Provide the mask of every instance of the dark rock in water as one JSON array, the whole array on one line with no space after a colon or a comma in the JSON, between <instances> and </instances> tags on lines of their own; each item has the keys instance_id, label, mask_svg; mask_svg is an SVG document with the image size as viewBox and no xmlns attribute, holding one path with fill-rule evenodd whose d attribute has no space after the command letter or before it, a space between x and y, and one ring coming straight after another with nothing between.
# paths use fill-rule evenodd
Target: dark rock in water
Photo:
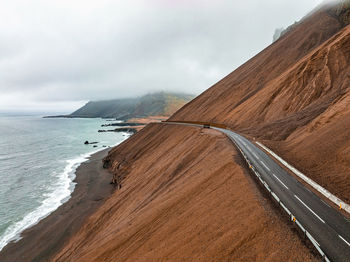
<instances>
[{"instance_id":1,"label":"dark rock in water","mask_svg":"<svg viewBox=\"0 0 350 262\"><path fill-rule=\"evenodd\" d=\"M106 145L103 145L103 147L106 147Z\"/></svg>"},{"instance_id":2,"label":"dark rock in water","mask_svg":"<svg viewBox=\"0 0 350 262\"><path fill-rule=\"evenodd\" d=\"M92 146L95 147L97 147L97 145Z\"/></svg>"},{"instance_id":3,"label":"dark rock in water","mask_svg":"<svg viewBox=\"0 0 350 262\"><path fill-rule=\"evenodd\" d=\"M137 133L137 129L135 128L129 127L131 128L117 128L113 130L98 130L98 132L123 132L130 133L134 134Z\"/></svg>"},{"instance_id":4,"label":"dark rock in water","mask_svg":"<svg viewBox=\"0 0 350 262\"><path fill-rule=\"evenodd\" d=\"M85 145L92 144L97 144L99 142L90 142L86 140L84 143Z\"/></svg>"},{"instance_id":5,"label":"dark rock in water","mask_svg":"<svg viewBox=\"0 0 350 262\"><path fill-rule=\"evenodd\" d=\"M101 125L102 127L115 126L127 127L130 126L128 127L135 126L142 126L146 125L145 123L141 123L127 122L120 122L122 123L117 123L105 124Z\"/></svg>"}]
</instances>

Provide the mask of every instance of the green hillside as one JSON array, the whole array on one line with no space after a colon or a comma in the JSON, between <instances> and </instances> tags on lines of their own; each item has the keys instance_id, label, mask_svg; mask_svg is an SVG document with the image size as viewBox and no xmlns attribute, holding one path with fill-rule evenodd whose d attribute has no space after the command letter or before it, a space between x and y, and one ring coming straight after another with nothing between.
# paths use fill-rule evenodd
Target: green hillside
<instances>
[{"instance_id":1,"label":"green hillside","mask_svg":"<svg viewBox=\"0 0 350 262\"><path fill-rule=\"evenodd\" d=\"M187 94L181 94L160 92L156 93L148 94L144 96L136 98L107 100L101 101L91 101L70 115L70 117L94 117L111 118L124 119L136 117L144 117L160 115L165 116L169 116L195 97Z\"/></svg>"}]
</instances>

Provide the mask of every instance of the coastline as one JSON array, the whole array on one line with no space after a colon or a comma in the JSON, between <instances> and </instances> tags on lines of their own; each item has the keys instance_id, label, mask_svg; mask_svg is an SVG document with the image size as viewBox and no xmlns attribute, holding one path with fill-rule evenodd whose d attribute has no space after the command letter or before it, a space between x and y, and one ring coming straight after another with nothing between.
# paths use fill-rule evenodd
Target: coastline
<instances>
[{"instance_id":1,"label":"coastline","mask_svg":"<svg viewBox=\"0 0 350 262\"><path fill-rule=\"evenodd\" d=\"M114 186L110 185L111 177L110 173L102 167L102 158L106 156L111 147L93 154L76 169L74 182L76 183L75 188L71 195L70 199L56 210L35 225L27 229L21 234L22 238L17 242L11 242L4 247L0 253L0 261L48 261L50 257L60 250L65 242L81 227L86 219L97 210L114 191Z\"/></svg>"}]
</instances>

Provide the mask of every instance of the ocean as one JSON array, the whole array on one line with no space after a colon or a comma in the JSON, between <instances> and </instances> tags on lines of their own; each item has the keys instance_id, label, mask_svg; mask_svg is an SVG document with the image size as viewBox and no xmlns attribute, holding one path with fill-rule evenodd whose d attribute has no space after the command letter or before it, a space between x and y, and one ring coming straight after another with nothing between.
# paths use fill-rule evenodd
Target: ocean
<instances>
[{"instance_id":1,"label":"ocean","mask_svg":"<svg viewBox=\"0 0 350 262\"><path fill-rule=\"evenodd\" d=\"M55 210L70 198L75 186L74 181L76 168L92 154L109 146L114 146L126 139L129 135L125 133L103 132L97 132L107 120L100 119L44 118L40 116L0 116L0 250L10 241L20 239L20 233L27 228L35 224ZM87 140L91 142L97 142L97 147L83 144Z\"/></svg>"}]
</instances>

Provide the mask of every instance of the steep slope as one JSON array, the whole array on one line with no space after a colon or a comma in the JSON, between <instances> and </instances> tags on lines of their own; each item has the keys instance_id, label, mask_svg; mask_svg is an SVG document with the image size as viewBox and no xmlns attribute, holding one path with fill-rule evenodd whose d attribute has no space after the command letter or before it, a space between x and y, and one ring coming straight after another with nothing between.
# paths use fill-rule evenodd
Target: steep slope
<instances>
[{"instance_id":1,"label":"steep slope","mask_svg":"<svg viewBox=\"0 0 350 262\"><path fill-rule=\"evenodd\" d=\"M258 261L306 261L315 259L294 231L282 220L279 212L264 195L243 166L231 142L226 138L212 130L163 124L151 124L111 151L104 161L121 187L113 195L82 227L55 257L53 261ZM349 45L348 10L347 5L333 7L326 6L319 9L298 23L272 45L175 113L170 119L180 121L205 121L223 123L249 136L257 137L318 182L346 200L349 196L350 150L349 135L347 131L350 119L348 83Z\"/></svg>"},{"instance_id":2,"label":"steep slope","mask_svg":"<svg viewBox=\"0 0 350 262\"><path fill-rule=\"evenodd\" d=\"M71 117L95 117L114 118L123 119L137 117L144 117L160 115L165 116L169 116L193 98L191 95L160 92L158 93L149 94L138 98L122 99L99 101L91 101L89 102L81 108L69 115Z\"/></svg>"},{"instance_id":3,"label":"steep slope","mask_svg":"<svg viewBox=\"0 0 350 262\"><path fill-rule=\"evenodd\" d=\"M222 123L245 134L261 139L281 155L322 185L345 200L350 202L350 161L349 138L347 130L349 126L350 113L348 108L350 91L349 87L350 35L349 19L350 15L350 5L348 1L334 7L324 6L302 20L276 42L185 106L172 116L169 120L184 121L204 121Z\"/></svg>"},{"instance_id":4,"label":"steep slope","mask_svg":"<svg viewBox=\"0 0 350 262\"><path fill-rule=\"evenodd\" d=\"M112 197L89 220L52 261L314 261L315 259L296 234L279 218L280 214L260 192L256 184L236 162L240 162L238 155L229 139L214 130L161 124L151 124L112 151L108 157L110 169L115 175L123 177L122 188L114 193Z\"/></svg>"},{"instance_id":5,"label":"steep slope","mask_svg":"<svg viewBox=\"0 0 350 262\"><path fill-rule=\"evenodd\" d=\"M268 47L256 56L240 67L182 108L169 119L174 120L191 120L200 119L204 121L211 121L224 122L231 125L233 124L232 116L228 116L235 108L251 98L251 97L270 84L268 83L278 77L301 59L338 32L342 26L340 22L323 9L317 11L313 14L303 19L294 29L287 33L277 41Z\"/></svg>"}]
</instances>

